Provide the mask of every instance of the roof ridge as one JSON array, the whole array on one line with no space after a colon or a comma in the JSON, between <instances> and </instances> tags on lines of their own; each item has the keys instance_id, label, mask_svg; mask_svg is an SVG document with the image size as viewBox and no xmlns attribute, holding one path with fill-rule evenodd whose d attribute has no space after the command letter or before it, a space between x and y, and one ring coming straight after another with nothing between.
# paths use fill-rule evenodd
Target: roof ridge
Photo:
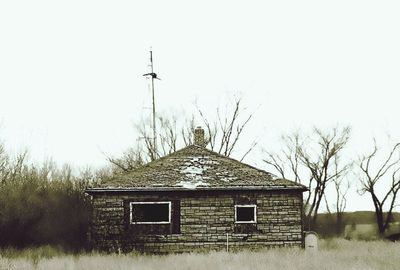
<instances>
[{"instance_id":1,"label":"roof ridge","mask_svg":"<svg viewBox=\"0 0 400 270\"><path fill-rule=\"evenodd\" d=\"M238 160L224 155L209 149L205 147L194 144L192 144L184 147L178 150L167 155L154 160L147 163L131 171L134 171L150 166L156 162L158 162L162 160L180 153L181 152L189 148L196 148L202 150L204 150L219 157L228 159L233 161L242 165L244 165L256 170L276 177L277 176L273 174L264 170Z\"/></svg>"},{"instance_id":2,"label":"roof ridge","mask_svg":"<svg viewBox=\"0 0 400 270\"><path fill-rule=\"evenodd\" d=\"M279 187L298 188L304 186L286 179L280 179L275 175L271 173L233 158L224 155L199 145L191 144L167 155L147 163L131 171L118 174L102 183L102 186L106 186L110 188L137 187L153 187L157 185L164 187L176 187L183 186L183 188L195 189L198 187L232 187L236 186L249 187L256 187L265 186L278 188Z\"/></svg>"}]
</instances>

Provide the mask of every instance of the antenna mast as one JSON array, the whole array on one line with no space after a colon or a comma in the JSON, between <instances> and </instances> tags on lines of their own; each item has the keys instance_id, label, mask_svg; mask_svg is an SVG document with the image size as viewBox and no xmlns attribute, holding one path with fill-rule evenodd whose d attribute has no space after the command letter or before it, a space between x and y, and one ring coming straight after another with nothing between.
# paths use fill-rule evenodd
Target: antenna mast
<instances>
[{"instance_id":1,"label":"antenna mast","mask_svg":"<svg viewBox=\"0 0 400 270\"><path fill-rule=\"evenodd\" d=\"M150 49L150 71L152 72L142 75L146 77L150 76L151 77L151 81L152 101L152 120L153 138L154 158L156 158L157 148L156 133L156 129L155 110L155 103L154 84L154 79L159 79L153 69L153 62L152 49Z\"/></svg>"}]
</instances>

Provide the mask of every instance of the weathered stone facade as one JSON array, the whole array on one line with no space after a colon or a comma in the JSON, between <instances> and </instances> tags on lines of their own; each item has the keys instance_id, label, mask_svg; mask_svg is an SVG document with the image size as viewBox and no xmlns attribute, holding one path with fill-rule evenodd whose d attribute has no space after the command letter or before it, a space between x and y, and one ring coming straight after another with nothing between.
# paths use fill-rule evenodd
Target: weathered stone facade
<instances>
[{"instance_id":1,"label":"weathered stone facade","mask_svg":"<svg viewBox=\"0 0 400 270\"><path fill-rule=\"evenodd\" d=\"M128 252L134 250L154 253L181 252L200 250L226 250L228 235L229 250L237 250L242 248L257 249L266 247L285 246L294 246L301 247L304 241L302 223L302 190L271 190L249 191L240 190L200 191L194 191L116 192L93 193L93 206L92 221L90 233L90 243L93 248L106 251L119 251ZM130 212L129 203L137 201L171 201L171 224L130 224L129 216ZM235 224L234 205L255 204L257 212L257 222L253 224Z\"/></svg>"}]
</instances>

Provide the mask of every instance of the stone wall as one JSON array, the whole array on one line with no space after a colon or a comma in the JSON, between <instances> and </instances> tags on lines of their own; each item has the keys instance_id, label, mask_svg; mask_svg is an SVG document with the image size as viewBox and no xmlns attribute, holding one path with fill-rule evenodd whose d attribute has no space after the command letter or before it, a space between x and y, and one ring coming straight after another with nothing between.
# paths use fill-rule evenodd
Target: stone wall
<instances>
[{"instance_id":1,"label":"stone wall","mask_svg":"<svg viewBox=\"0 0 400 270\"><path fill-rule=\"evenodd\" d=\"M147 193L143 192L123 193L105 193L93 195L93 209L90 233L90 244L95 249L106 251L119 251L128 252L134 250L159 253L192 251L196 249L201 250L225 250L228 236L229 250L235 250L243 248L257 249L265 247L284 246L296 246L301 247L303 243L302 216L302 192L285 191L285 193L268 191L224 192L181 192L167 192ZM144 224L129 224L129 205L130 201L172 201L172 219L171 224L158 224L154 225ZM235 224L234 215L234 204L257 204L257 224Z\"/></svg>"}]
</instances>

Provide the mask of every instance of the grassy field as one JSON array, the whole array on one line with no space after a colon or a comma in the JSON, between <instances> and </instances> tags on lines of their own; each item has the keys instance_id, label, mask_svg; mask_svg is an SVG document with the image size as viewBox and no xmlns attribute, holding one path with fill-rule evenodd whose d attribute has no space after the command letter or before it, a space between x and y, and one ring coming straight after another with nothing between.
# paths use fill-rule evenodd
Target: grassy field
<instances>
[{"instance_id":1,"label":"grassy field","mask_svg":"<svg viewBox=\"0 0 400 270\"><path fill-rule=\"evenodd\" d=\"M204 254L179 254L164 256L154 256L133 254L125 255L107 255L94 253L77 255L66 254L59 250L47 247L17 251L9 249L1 251L0 264L0 269L11 269L26 270L30 269L73 270L99 270L103 269L128 270L151 270L149 269L172 270L205 270L228 269L236 270L253 269L305 269L309 270L316 269L320 270L327 269L358 269L362 270L375 269L400 269L400 243L377 241L366 242L360 241L349 241L341 239L320 241L320 250L316 252L308 252L298 249L280 249L264 250L255 252L245 251L236 253L216 252Z\"/></svg>"}]
</instances>

